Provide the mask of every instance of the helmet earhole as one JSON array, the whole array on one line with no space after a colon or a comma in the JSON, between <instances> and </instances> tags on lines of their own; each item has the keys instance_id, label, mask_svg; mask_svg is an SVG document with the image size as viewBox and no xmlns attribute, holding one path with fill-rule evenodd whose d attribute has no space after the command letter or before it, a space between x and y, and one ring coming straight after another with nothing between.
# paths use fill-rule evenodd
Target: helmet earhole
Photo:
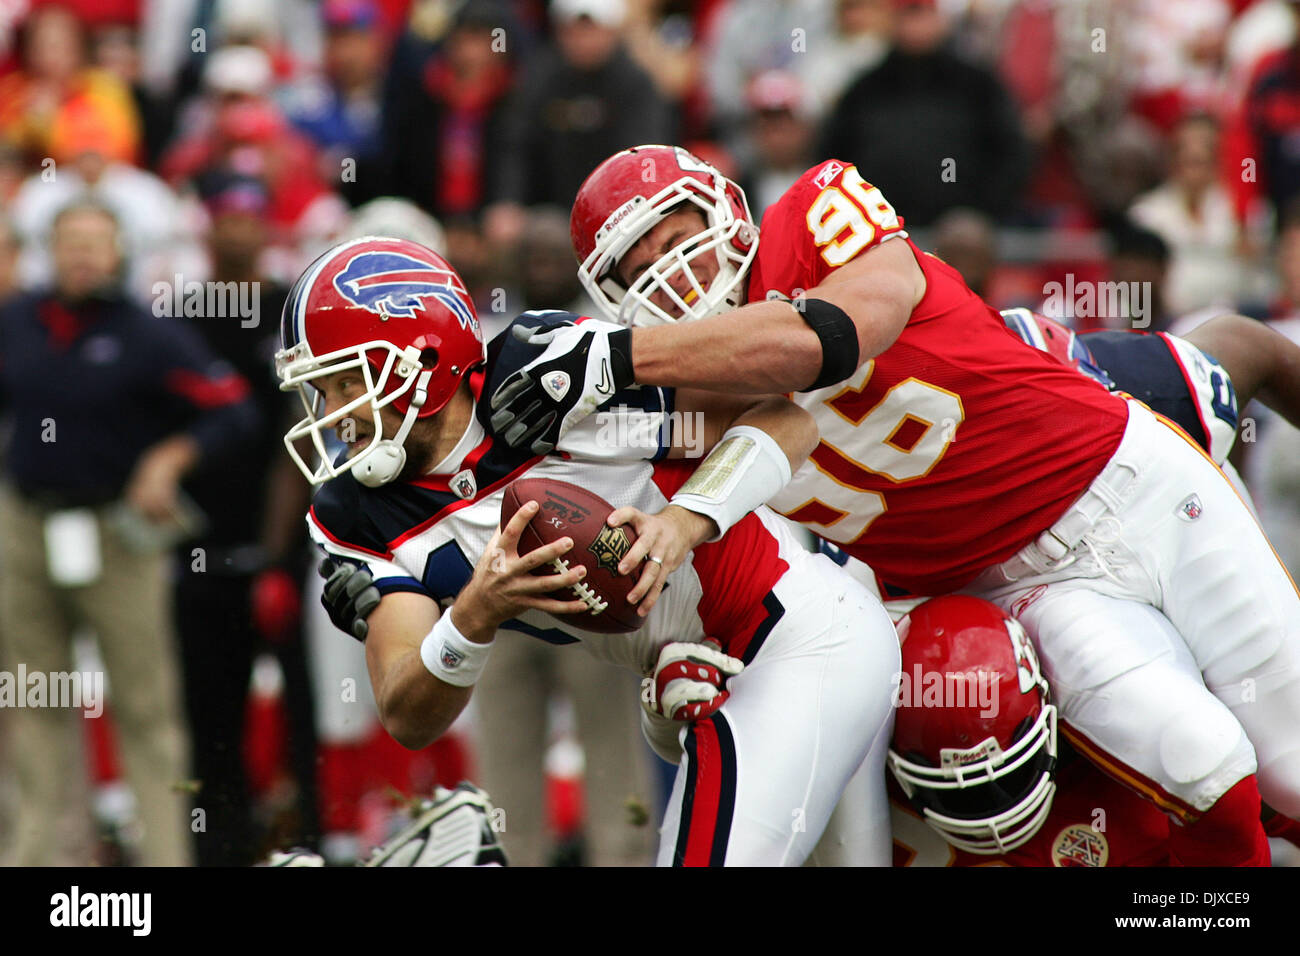
<instances>
[{"instance_id":1,"label":"helmet earhole","mask_svg":"<svg viewBox=\"0 0 1300 956\"><path fill-rule=\"evenodd\" d=\"M426 348L420 352L420 364L422 368L429 369L436 368L439 360L439 354L437 350L433 348Z\"/></svg>"}]
</instances>

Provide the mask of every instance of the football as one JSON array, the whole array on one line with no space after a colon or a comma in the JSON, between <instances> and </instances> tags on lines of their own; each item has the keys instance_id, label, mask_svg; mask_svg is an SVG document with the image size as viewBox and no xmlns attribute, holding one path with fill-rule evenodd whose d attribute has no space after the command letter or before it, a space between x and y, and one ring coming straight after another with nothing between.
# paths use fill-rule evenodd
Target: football
<instances>
[{"instance_id":1,"label":"football","mask_svg":"<svg viewBox=\"0 0 1300 956\"><path fill-rule=\"evenodd\" d=\"M643 625L646 619L638 616L636 606L629 604L626 598L640 577L640 569L628 575L619 575L616 568L635 540L635 531L629 526L611 528L604 522L615 508L601 497L581 487L567 482L538 478L523 478L512 483L504 490L500 519L502 528L525 502L535 499L541 508L521 534L518 549L521 555L566 536L573 538L574 546L567 554L533 572L540 575L561 573L578 562L587 568L586 578L571 590L592 609L577 615L565 615L566 619L582 629L603 633L620 633L634 631ZM568 594L555 594L568 601Z\"/></svg>"}]
</instances>

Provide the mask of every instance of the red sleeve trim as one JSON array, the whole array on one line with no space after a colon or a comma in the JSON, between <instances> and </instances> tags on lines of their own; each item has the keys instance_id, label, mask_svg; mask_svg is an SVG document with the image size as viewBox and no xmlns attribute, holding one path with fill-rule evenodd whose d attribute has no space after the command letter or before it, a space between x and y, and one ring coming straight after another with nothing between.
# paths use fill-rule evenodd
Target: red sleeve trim
<instances>
[{"instance_id":1,"label":"red sleeve trim","mask_svg":"<svg viewBox=\"0 0 1300 956\"><path fill-rule=\"evenodd\" d=\"M167 389L185 399L198 408L206 410L228 406L243 400L249 395L250 389L246 380L235 372L215 379L189 369L173 369L165 376L164 385Z\"/></svg>"}]
</instances>

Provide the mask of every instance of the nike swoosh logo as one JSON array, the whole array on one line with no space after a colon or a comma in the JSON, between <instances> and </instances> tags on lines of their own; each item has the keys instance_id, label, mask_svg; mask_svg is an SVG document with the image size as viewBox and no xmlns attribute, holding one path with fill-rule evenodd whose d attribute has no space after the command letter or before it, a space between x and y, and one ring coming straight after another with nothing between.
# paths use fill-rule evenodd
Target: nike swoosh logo
<instances>
[{"instance_id":1,"label":"nike swoosh logo","mask_svg":"<svg viewBox=\"0 0 1300 956\"><path fill-rule=\"evenodd\" d=\"M601 368L601 381L594 387L597 393L603 395L611 395L613 390L608 362L608 360L602 359Z\"/></svg>"}]
</instances>

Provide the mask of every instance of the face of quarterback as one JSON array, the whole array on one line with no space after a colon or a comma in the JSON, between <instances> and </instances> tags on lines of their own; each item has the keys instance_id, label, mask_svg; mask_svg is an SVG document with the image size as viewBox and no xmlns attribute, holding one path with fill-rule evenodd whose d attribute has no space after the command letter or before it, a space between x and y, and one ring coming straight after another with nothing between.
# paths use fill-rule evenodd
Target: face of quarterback
<instances>
[{"instance_id":1,"label":"face of quarterback","mask_svg":"<svg viewBox=\"0 0 1300 956\"><path fill-rule=\"evenodd\" d=\"M688 205L671 213L645 234L623 257L616 267L616 276L625 288L630 288L648 268L654 265L669 252L681 246L687 245L708 227L702 211ZM690 269L702 288L707 291L720 272L720 267L716 253L709 251L690 259ZM698 296L683 268L670 267L665 269L668 284L689 306ZM672 316L680 316L681 310L665 291L656 291L649 298L652 303Z\"/></svg>"},{"instance_id":2,"label":"face of quarterback","mask_svg":"<svg viewBox=\"0 0 1300 956\"><path fill-rule=\"evenodd\" d=\"M473 413L474 403L467 383L463 383L444 409L435 415L415 421L403 444L408 458L397 480L406 480L424 474L450 452L464 432ZM366 380L360 368L348 368L332 374L320 376L311 382L324 402L318 416L324 420L366 393ZM348 447L347 458L352 459L370 445L375 436L374 405L362 404L333 426L336 437ZM404 417L391 403L378 408L383 439L392 439L401 429Z\"/></svg>"},{"instance_id":3,"label":"face of quarterback","mask_svg":"<svg viewBox=\"0 0 1300 956\"><path fill-rule=\"evenodd\" d=\"M360 368L351 368L320 377L312 381L324 402L321 418L327 418L348 404L365 395L367 385L364 376ZM361 405L352 414L341 419L334 427L335 436L348 447L348 459L353 457L373 441L375 429L372 409ZM379 409L384 435L392 436L401 426L402 416L389 404Z\"/></svg>"}]
</instances>

